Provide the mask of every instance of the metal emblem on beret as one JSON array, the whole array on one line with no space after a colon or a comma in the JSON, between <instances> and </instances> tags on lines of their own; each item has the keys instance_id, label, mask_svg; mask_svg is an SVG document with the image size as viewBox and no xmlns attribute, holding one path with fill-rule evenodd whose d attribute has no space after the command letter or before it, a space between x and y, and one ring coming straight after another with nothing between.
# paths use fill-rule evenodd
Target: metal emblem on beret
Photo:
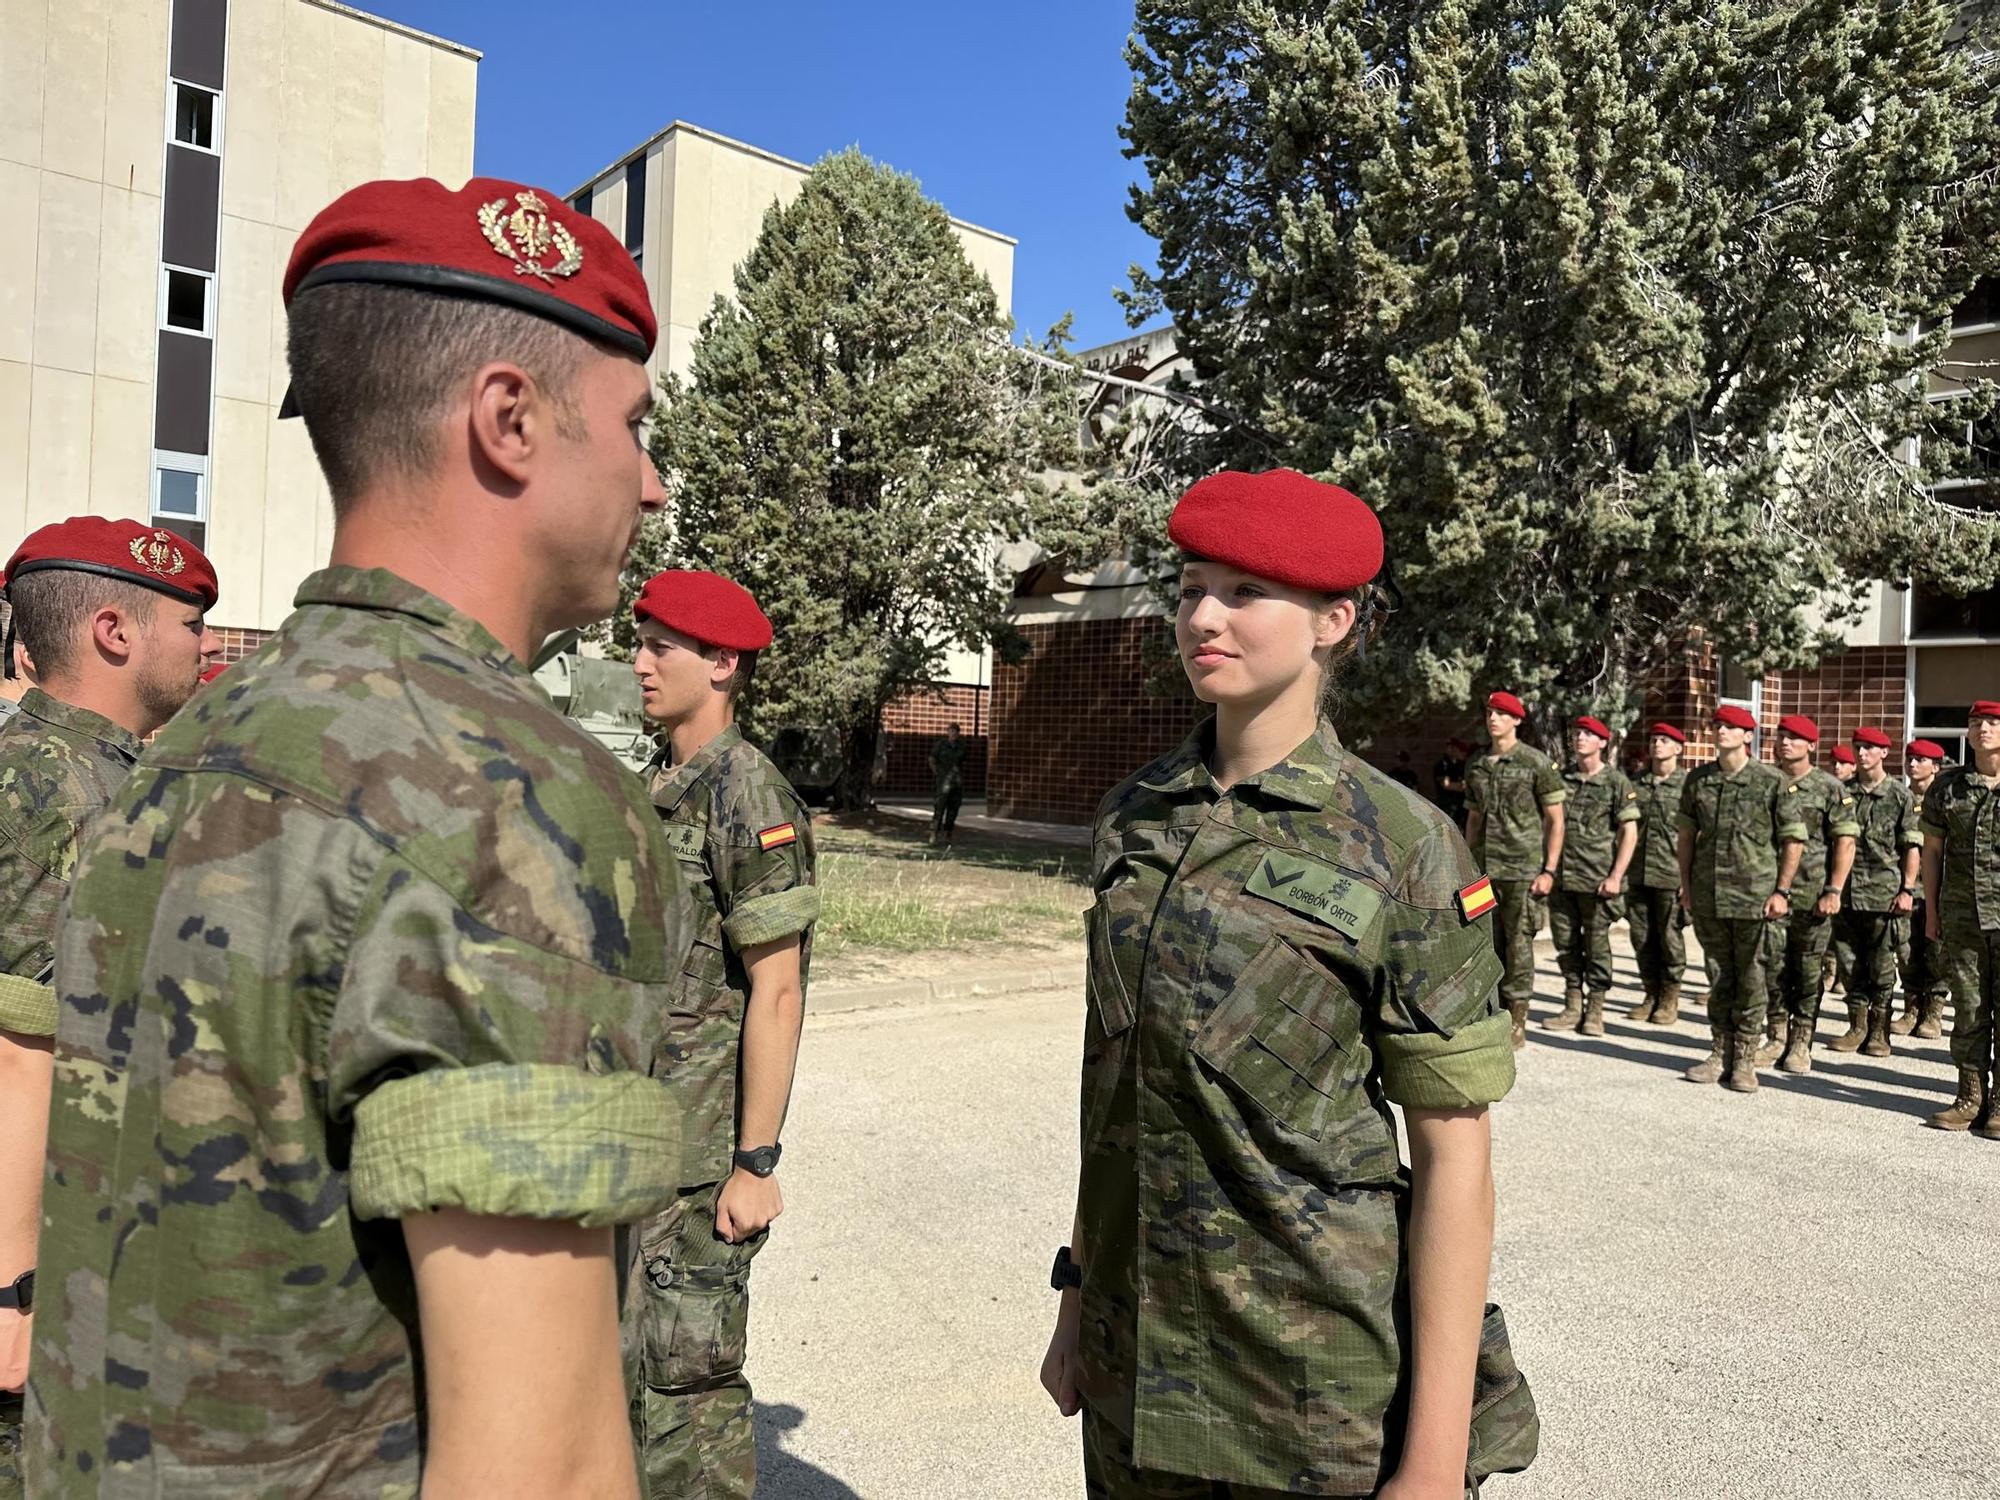
<instances>
[{"instance_id":1,"label":"metal emblem on beret","mask_svg":"<svg viewBox=\"0 0 2000 1500\"><path fill-rule=\"evenodd\" d=\"M130 541L129 550L136 564L142 569L161 577L171 577L184 571L186 562L173 534L165 530L155 530L147 536L135 537Z\"/></svg>"},{"instance_id":2,"label":"metal emblem on beret","mask_svg":"<svg viewBox=\"0 0 2000 1500\"><path fill-rule=\"evenodd\" d=\"M552 284L553 277L569 277L582 267L583 253L576 240L561 223L550 217L546 203L535 191L525 190L516 194L514 212L507 213L508 201L505 197L482 205L477 212L481 230L496 251L514 262L515 275L532 275ZM553 249L561 258L555 265L542 265L543 258Z\"/></svg>"}]
</instances>

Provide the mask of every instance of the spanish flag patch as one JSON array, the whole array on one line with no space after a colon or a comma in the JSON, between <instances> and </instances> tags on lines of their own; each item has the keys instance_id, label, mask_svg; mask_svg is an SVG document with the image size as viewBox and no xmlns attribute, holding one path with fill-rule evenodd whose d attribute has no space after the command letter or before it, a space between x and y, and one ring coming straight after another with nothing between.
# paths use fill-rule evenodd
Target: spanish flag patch
<instances>
[{"instance_id":1,"label":"spanish flag patch","mask_svg":"<svg viewBox=\"0 0 2000 1500\"><path fill-rule=\"evenodd\" d=\"M765 853L795 842L798 836L794 823L787 822L761 831L758 835L760 847Z\"/></svg>"},{"instance_id":2,"label":"spanish flag patch","mask_svg":"<svg viewBox=\"0 0 2000 1500\"><path fill-rule=\"evenodd\" d=\"M1493 909L1497 902L1489 880L1483 878L1458 892L1456 898L1465 921L1470 923Z\"/></svg>"}]
</instances>

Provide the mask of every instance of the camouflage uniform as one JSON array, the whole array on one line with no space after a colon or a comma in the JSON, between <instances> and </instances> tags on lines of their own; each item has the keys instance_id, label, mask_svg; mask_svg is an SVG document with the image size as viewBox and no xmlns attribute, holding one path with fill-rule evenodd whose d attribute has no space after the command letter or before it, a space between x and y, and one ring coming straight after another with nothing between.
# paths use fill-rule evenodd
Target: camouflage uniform
<instances>
[{"instance_id":1,"label":"camouflage uniform","mask_svg":"<svg viewBox=\"0 0 2000 1500\"><path fill-rule=\"evenodd\" d=\"M1482 813L1483 827L1472 854L1491 881L1498 904L1491 938L1505 971L1500 986L1501 1001L1512 1014L1516 1043L1521 1036L1533 991L1533 941L1540 924L1539 905L1530 888L1544 866L1545 841L1541 817L1543 809L1562 803L1566 794L1562 774L1546 754L1519 742L1504 756L1489 750L1478 756L1467 771L1467 808Z\"/></svg>"},{"instance_id":2,"label":"camouflage uniform","mask_svg":"<svg viewBox=\"0 0 2000 1500\"><path fill-rule=\"evenodd\" d=\"M1792 1026L1801 1026L1810 1038L1817 1021L1825 980L1824 966L1834 927L1833 919L1819 915L1814 906L1828 884L1833 847L1837 840L1857 835L1852 789L1824 770L1810 766L1800 777L1785 782L1783 819L1806 830L1801 856L1794 877L1788 915L1772 924L1772 958L1780 1006L1767 1017L1766 1032L1781 1048Z\"/></svg>"},{"instance_id":3,"label":"camouflage uniform","mask_svg":"<svg viewBox=\"0 0 2000 1500\"><path fill-rule=\"evenodd\" d=\"M1566 800L1565 838L1551 903L1551 923L1558 963L1566 989L1566 1009L1548 1023L1555 1027L1577 1024L1579 993L1588 992L1590 1009L1581 1017L1585 1034L1603 1034L1602 1008L1612 981L1610 930L1619 899L1599 896L1598 887L1611 874L1621 831L1641 818L1636 792L1624 772L1607 765L1588 778L1574 768L1564 773Z\"/></svg>"},{"instance_id":4,"label":"camouflage uniform","mask_svg":"<svg viewBox=\"0 0 2000 1500\"><path fill-rule=\"evenodd\" d=\"M963 767L969 752L968 742L962 738L955 743L948 737L935 742L930 752L930 763L934 778L933 834L941 832L948 837L954 830L963 797Z\"/></svg>"},{"instance_id":5,"label":"camouflage uniform","mask_svg":"<svg viewBox=\"0 0 2000 1500\"><path fill-rule=\"evenodd\" d=\"M1409 1287L1403 1239L1410 1185L1389 1107L1472 1108L1503 1098L1514 1079L1508 1020L1494 999L1499 966L1484 932L1465 919L1454 895L1478 881L1466 848L1439 811L1345 750L1326 725L1278 765L1220 792L1207 769L1213 724L1109 794L1096 815L1081 1116L1079 1393L1088 1409L1085 1462L1097 1495L1151 1494L1148 1475L1184 1476L1229 1488L1199 1493L1373 1494L1395 1470L1407 1412ZM1532 1401L1510 1358L1498 1309L1488 1310L1476 1397L1470 1477L1525 1467L1537 1443Z\"/></svg>"},{"instance_id":6,"label":"camouflage uniform","mask_svg":"<svg viewBox=\"0 0 2000 1500\"><path fill-rule=\"evenodd\" d=\"M685 1159L680 1197L640 1231L627 1343L634 1374L631 1414L646 1488L654 1500L747 1500L757 1483L749 1384L744 1374L750 1264L767 1239L765 1232L732 1246L715 1233L716 1202L737 1147L739 1055L749 984L741 950L798 934L803 983L819 904L812 833L805 805L767 757L729 726L678 767L657 760L649 769L650 795L693 896L695 916L679 997L654 1069L681 1108Z\"/></svg>"},{"instance_id":7,"label":"camouflage uniform","mask_svg":"<svg viewBox=\"0 0 2000 1500\"><path fill-rule=\"evenodd\" d=\"M1635 784L1641 827L1639 848L1632 863L1626 904L1632 941L1646 999L1632 1017L1668 1025L1677 1019L1682 975L1686 965L1684 930L1689 917L1679 901L1680 876L1677 857L1677 818L1680 796L1688 773L1678 768L1665 778L1648 771Z\"/></svg>"},{"instance_id":8,"label":"camouflage uniform","mask_svg":"<svg viewBox=\"0 0 2000 1500\"><path fill-rule=\"evenodd\" d=\"M389 572L335 567L308 577L277 637L178 714L100 817L80 858L58 947L55 1083L30 1385L28 1475L36 1500L105 1495L413 1497L420 1479L424 1406L415 1282L398 1217L439 1207L600 1225L636 1223L673 1200L681 1140L669 1095L645 1075L689 930L685 893L637 782L554 708L520 663L480 624Z\"/></svg>"},{"instance_id":9,"label":"camouflage uniform","mask_svg":"<svg viewBox=\"0 0 2000 1500\"><path fill-rule=\"evenodd\" d=\"M1897 958L1905 1011L1892 1025L1892 1033L1900 1035L1914 1034L1932 1040L1940 1035L1943 1010L1949 995L1948 978L1941 954L1928 937L1926 901L1920 885ZM1911 788L1912 806L1921 839L1925 795Z\"/></svg>"},{"instance_id":10,"label":"camouflage uniform","mask_svg":"<svg viewBox=\"0 0 2000 1500\"><path fill-rule=\"evenodd\" d=\"M1837 926L1854 957L1849 977L1849 1003L1882 1017L1875 1025L1886 1039L1888 1011L1895 987L1894 955L1902 945L1907 918L1892 914L1891 907L1903 887L1903 862L1909 850L1922 844L1912 796L1902 783L1886 776L1872 789L1858 777L1844 789L1853 797L1852 815L1858 831L1856 854Z\"/></svg>"},{"instance_id":11,"label":"camouflage uniform","mask_svg":"<svg viewBox=\"0 0 2000 1500\"><path fill-rule=\"evenodd\" d=\"M1710 966L1709 1022L1714 1045L1709 1062L1696 1065L1697 1082L1707 1076L1698 1070L1721 1065L1731 1048L1748 1048L1752 1060L1766 1022L1769 925L1764 916L1765 901L1776 890L1782 843L1806 839L1805 825L1789 815L1784 779L1771 765L1751 758L1733 775L1725 774L1718 760L1693 769L1684 783L1676 826L1694 832L1690 896L1694 926Z\"/></svg>"},{"instance_id":12,"label":"camouflage uniform","mask_svg":"<svg viewBox=\"0 0 2000 1500\"><path fill-rule=\"evenodd\" d=\"M1940 866L1940 930L1943 967L1949 977L1954 1008L1950 1047L1959 1075L1959 1103L1982 1101L1990 1113L1994 1102L1994 1006L2000 998L2000 799L1969 764L1940 769L1925 799L1920 829L1943 839Z\"/></svg>"}]
</instances>

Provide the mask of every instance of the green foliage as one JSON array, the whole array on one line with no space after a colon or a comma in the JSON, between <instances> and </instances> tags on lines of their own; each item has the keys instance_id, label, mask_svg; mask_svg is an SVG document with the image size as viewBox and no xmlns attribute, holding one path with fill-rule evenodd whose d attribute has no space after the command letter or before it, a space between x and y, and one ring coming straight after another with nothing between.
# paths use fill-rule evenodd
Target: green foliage
<instances>
[{"instance_id":1,"label":"green foliage","mask_svg":"<svg viewBox=\"0 0 2000 1500\"><path fill-rule=\"evenodd\" d=\"M863 802L882 708L903 690L938 676L948 646L1018 648L1004 620L1012 581L995 564L1001 544L1038 539L1058 549L1074 542L1080 522L1077 499L1042 475L1074 462L1075 378L1060 358L1036 362L1008 345L1012 324L962 248L945 214L914 182L849 150L816 164L795 197L768 210L757 243L736 274L734 301L718 297L694 349L691 379L664 378L652 449L671 494L670 521L648 527L626 579L630 591L660 567L711 567L751 589L777 630L743 708L753 729L792 723L839 726L846 741L845 806ZM631 622L622 614L613 643L630 650ZM1059 354L1060 328L1042 354Z\"/></svg>"},{"instance_id":2,"label":"green foliage","mask_svg":"<svg viewBox=\"0 0 2000 1500\"><path fill-rule=\"evenodd\" d=\"M1924 481L1967 471L1966 421L1991 409L1993 387L1977 376L1947 409L1924 400L1946 338L1937 321L1996 263L1993 74L1959 36L1948 0L1486 0L1140 0L1129 58L1136 74L1124 131L1147 172L1130 212L1160 243L1157 275L1134 271L1133 321L1169 312L1205 400L1233 415L1182 429L1130 532L1156 538L1173 484L1220 466L1289 464L1339 480L1380 508L1405 605L1349 695L1360 721L1470 700L1476 688L1506 684L1555 713L1635 708L1642 674L1699 629L1755 669L1803 664L1829 644L1817 615L1871 577L1915 577L1964 591L2000 577L2000 531L1987 514L1939 506Z\"/></svg>"}]
</instances>

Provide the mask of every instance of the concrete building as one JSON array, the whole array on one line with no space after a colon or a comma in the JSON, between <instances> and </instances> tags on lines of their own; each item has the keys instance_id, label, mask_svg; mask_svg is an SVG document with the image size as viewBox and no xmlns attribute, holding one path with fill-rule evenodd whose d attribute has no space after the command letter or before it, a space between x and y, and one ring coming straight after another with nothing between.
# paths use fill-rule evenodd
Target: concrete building
<instances>
[{"instance_id":1,"label":"concrete building","mask_svg":"<svg viewBox=\"0 0 2000 1500\"><path fill-rule=\"evenodd\" d=\"M223 591L213 618L236 656L283 620L301 579L326 560L332 525L326 492L301 424L274 420L286 383L280 281L292 244L311 216L342 191L373 177L431 176L455 185L471 175L478 52L326 0L0 0L0 197L10 221L10 273L0 280L0 536L11 537L75 512L153 520L199 542L218 565Z\"/></svg>"}]
</instances>

